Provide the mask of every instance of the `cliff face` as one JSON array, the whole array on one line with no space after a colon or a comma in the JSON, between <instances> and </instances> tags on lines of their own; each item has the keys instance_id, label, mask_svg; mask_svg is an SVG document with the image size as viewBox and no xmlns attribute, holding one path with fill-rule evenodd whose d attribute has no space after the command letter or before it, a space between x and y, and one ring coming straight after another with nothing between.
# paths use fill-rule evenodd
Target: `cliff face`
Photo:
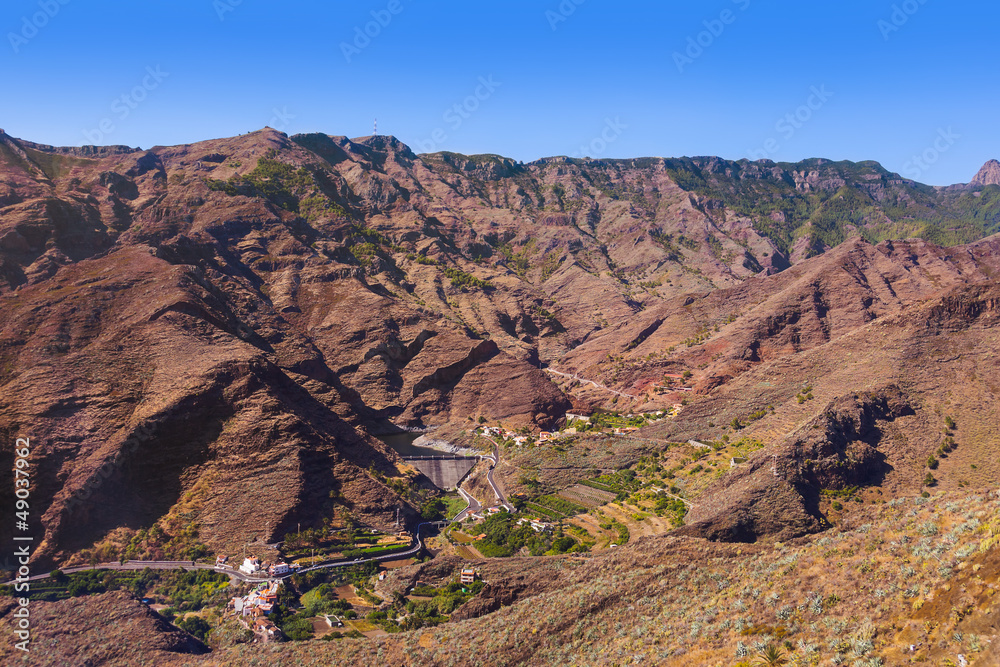
<instances>
[{"instance_id":1,"label":"cliff face","mask_svg":"<svg viewBox=\"0 0 1000 667\"><path fill-rule=\"evenodd\" d=\"M879 426L906 415L913 415L913 410L898 387L889 387L879 391L845 396L830 403L822 413L789 435L785 442L757 455L738 469L704 491L699 502L687 516L688 524L678 533L727 542L752 542L762 537L789 539L820 530L829 524L819 510L819 495L821 490L835 490L880 483L889 469L886 455L877 448L884 437Z\"/></svg>"},{"instance_id":2,"label":"cliff face","mask_svg":"<svg viewBox=\"0 0 1000 667\"><path fill-rule=\"evenodd\" d=\"M1000 185L1000 161L994 160L989 160L980 170L969 184L982 186L995 185Z\"/></svg>"}]
</instances>

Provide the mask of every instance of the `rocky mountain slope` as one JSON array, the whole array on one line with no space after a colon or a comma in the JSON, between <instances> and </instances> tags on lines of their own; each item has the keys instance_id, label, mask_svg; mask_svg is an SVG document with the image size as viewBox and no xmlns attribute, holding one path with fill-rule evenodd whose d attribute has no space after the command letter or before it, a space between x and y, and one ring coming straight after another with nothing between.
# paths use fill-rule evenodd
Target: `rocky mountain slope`
<instances>
[{"instance_id":1,"label":"rocky mountain slope","mask_svg":"<svg viewBox=\"0 0 1000 667\"><path fill-rule=\"evenodd\" d=\"M972 180L971 185L977 186L1000 185L1000 163L996 160L990 160L985 164Z\"/></svg>"},{"instance_id":2,"label":"rocky mountain slope","mask_svg":"<svg viewBox=\"0 0 1000 667\"><path fill-rule=\"evenodd\" d=\"M216 548L233 548L248 539L278 539L290 526L346 510L378 525L411 500L385 485L391 477L411 485L396 456L369 435L398 426L462 427L470 417L535 428L553 427L574 402L586 406L611 402L555 380L540 367L571 369L622 390L673 367L697 370L698 395L724 415L744 405L725 392L766 365L828 344L956 285L990 280L992 244L951 249L914 242L870 245L885 238L919 234L941 241L972 241L997 230L996 185L940 190L908 181L872 163L753 163L704 158L599 161L553 158L526 165L499 156L417 155L391 137L348 138L314 134L291 137L269 129L247 135L174 147L55 148L0 135L0 431L36 438L37 499L46 510L41 558L60 560L121 530L136 531L160 520L173 543L201 540ZM689 348L683 342L719 325L720 337Z\"/></svg>"}]
</instances>

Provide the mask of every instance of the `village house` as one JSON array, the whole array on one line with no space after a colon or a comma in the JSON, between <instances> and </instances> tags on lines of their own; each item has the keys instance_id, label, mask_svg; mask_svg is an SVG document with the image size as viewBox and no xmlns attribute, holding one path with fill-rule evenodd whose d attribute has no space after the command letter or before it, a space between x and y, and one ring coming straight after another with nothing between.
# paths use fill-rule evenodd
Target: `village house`
<instances>
[{"instance_id":1,"label":"village house","mask_svg":"<svg viewBox=\"0 0 1000 667\"><path fill-rule=\"evenodd\" d=\"M261 618L258 618L253 621L251 628L255 635L265 642L277 641L281 635L281 631L274 623L269 620Z\"/></svg>"},{"instance_id":2,"label":"village house","mask_svg":"<svg viewBox=\"0 0 1000 667\"><path fill-rule=\"evenodd\" d=\"M228 561L228 556L224 555L218 555L215 563L215 567L224 567Z\"/></svg>"},{"instance_id":3,"label":"village house","mask_svg":"<svg viewBox=\"0 0 1000 667\"><path fill-rule=\"evenodd\" d=\"M475 582L477 577L477 573L475 569L471 568L462 568L461 573L460 580L461 584L466 585L471 584Z\"/></svg>"},{"instance_id":4,"label":"village house","mask_svg":"<svg viewBox=\"0 0 1000 667\"><path fill-rule=\"evenodd\" d=\"M260 560L255 556L251 556L245 558L242 564L240 565L239 570L244 573L250 575L257 573L261 568Z\"/></svg>"},{"instance_id":5,"label":"village house","mask_svg":"<svg viewBox=\"0 0 1000 667\"><path fill-rule=\"evenodd\" d=\"M516 525L528 525L537 533L550 532L553 528L551 524L545 523L537 520L519 519Z\"/></svg>"},{"instance_id":6,"label":"village house","mask_svg":"<svg viewBox=\"0 0 1000 667\"><path fill-rule=\"evenodd\" d=\"M228 605L239 617L256 617L270 615L278 601L278 594L281 586L280 582L271 582L267 584L262 584L257 587L247 596L233 598Z\"/></svg>"},{"instance_id":7,"label":"village house","mask_svg":"<svg viewBox=\"0 0 1000 667\"><path fill-rule=\"evenodd\" d=\"M269 574L273 577L285 575L290 573L291 569L287 563L276 563L269 568Z\"/></svg>"}]
</instances>

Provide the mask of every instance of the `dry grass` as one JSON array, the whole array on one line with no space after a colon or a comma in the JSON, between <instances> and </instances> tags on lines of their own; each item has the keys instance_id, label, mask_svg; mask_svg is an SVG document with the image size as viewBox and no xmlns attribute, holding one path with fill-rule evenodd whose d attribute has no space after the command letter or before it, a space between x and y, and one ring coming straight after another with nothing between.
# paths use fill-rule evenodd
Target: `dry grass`
<instances>
[{"instance_id":1,"label":"dry grass","mask_svg":"<svg viewBox=\"0 0 1000 667\"><path fill-rule=\"evenodd\" d=\"M279 655L250 649L226 656L234 661L276 659L282 664L388 660L403 665L475 664L604 665L621 664L733 665L767 642L787 643L784 649L796 665L896 665L913 658L940 665L962 653L972 658L988 647L996 630L975 615L993 614L995 603L992 594L1000 583L1000 554L995 550L980 554L981 526L1000 515L1000 503L994 498L947 493L930 499L913 498L857 508L840 527L824 535L772 547L714 545L663 536L590 558L520 560L515 566L522 576L557 576L558 590L527 597L486 617L433 629L434 645L412 633L330 648L298 644ZM918 643L921 649L909 654L909 645ZM981 595L969 602L964 596Z\"/></svg>"}]
</instances>

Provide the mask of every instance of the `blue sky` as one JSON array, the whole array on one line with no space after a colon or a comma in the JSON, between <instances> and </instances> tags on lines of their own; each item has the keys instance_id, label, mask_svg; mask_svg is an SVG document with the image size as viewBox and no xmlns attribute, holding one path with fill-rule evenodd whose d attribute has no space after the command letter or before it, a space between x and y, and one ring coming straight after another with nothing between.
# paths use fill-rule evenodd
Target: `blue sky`
<instances>
[{"instance_id":1,"label":"blue sky","mask_svg":"<svg viewBox=\"0 0 1000 667\"><path fill-rule=\"evenodd\" d=\"M604 157L708 155L796 160L812 157L878 161L910 178L937 185L968 181L985 160L1000 157L995 118L999 93L995 38L1000 9L994 1L848 0L823 3L753 0L663 1L527 0L358 0L347 2L236 0L6 0L0 10L0 70L7 92L0 101L0 126L14 136L57 145L120 144L147 147L237 134L270 125L289 133L315 131L352 136L369 135L377 115L380 133L393 134L420 151L495 152L526 161L553 155Z\"/></svg>"}]
</instances>

